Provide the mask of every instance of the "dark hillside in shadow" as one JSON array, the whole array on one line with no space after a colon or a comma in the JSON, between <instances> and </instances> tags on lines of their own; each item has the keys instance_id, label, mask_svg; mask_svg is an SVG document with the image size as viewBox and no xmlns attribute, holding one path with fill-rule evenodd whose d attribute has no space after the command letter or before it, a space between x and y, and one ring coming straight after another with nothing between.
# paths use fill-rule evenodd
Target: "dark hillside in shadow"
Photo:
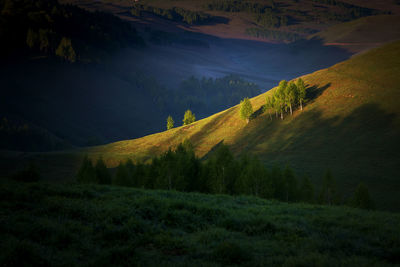
<instances>
[{"instance_id":1,"label":"dark hillside in shadow","mask_svg":"<svg viewBox=\"0 0 400 267\"><path fill-rule=\"evenodd\" d=\"M327 118L318 110L305 111L292 118L288 114L284 122L277 119L270 121L269 116L263 116L252 121L242 132L238 133L238 142L231 147L237 151L240 146L241 154L247 152L257 154L267 166L290 164L299 173L310 173L314 181L319 185L323 175L327 169L331 169L343 192L347 194L361 181L368 185L374 198L380 207L390 210L400 205L398 198L393 198L400 189L400 183L398 179L398 174L400 170L400 142L398 138L400 130L396 122L397 118L395 114L387 112L375 104L366 104L357 108L349 115L343 118L338 116Z\"/></svg>"}]
</instances>

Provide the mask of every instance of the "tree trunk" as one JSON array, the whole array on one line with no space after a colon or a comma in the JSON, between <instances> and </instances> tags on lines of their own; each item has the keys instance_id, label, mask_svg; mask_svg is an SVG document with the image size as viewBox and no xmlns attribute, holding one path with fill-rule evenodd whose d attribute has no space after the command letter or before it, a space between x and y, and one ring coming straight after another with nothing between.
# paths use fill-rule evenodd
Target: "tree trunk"
<instances>
[{"instance_id":1,"label":"tree trunk","mask_svg":"<svg viewBox=\"0 0 400 267\"><path fill-rule=\"evenodd\" d=\"M303 109L302 104L302 100L300 100L300 105L302 111Z\"/></svg>"},{"instance_id":2,"label":"tree trunk","mask_svg":"<svg viewBox=\"0 0 400 267\"><path fill-rule=\"evenodd\" d=\"M290 112L292 116L293 114L292 109L292 105L289 105L290 109Z\"/></svg>"},{"instance_id":3,"label":"tree trunk","mask_svg":"<svg viewBox=\"0 0 400 267\"><path fill-rule=\"evenodd\" d=\"M281 111L281 120L283 120L283 111Z\"/></svg>"},{"instance_id":4,"label":"tree trunk","mask_svg":"<svg viewBox=\"0 0 400 267\"><path fill-rule=\"evenodd\" d=\"M249 122L249 118L247 118L246 121L247 125Z\"/></svg>"},{"instance_id":5,"label":"tree trunk","mask_svg":"<svg viewBox=\"0 0 400 267\"><path fill-rule=\"evenodd\" d=\"M272 118L270 110L269 112L269 116L271 121L272 121Z\"/></svg>"},{"instance_id":6,"label":"tree trunk","mask_svg":"<svg viewBox=\"0 0 400 267\"><path fill-rule=\"evenodd\" d=\"M278 118L278 113L279 112L275 111L276 115L276 118Z\"/></svg>"}]
</instances>

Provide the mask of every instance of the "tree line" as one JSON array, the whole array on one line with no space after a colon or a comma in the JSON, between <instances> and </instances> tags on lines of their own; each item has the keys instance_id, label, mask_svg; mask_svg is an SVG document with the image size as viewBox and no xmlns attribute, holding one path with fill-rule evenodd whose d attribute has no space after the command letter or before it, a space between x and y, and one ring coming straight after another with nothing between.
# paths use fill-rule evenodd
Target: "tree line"
<instances>
[{"instance_id":1,"label":"tree line","mask_svg":"<svg viewBox=\"0 0 400 267\"><path fill-rule=\"evenodd\" d=\"M214 10L228 12L246 12L260 14L265 12L265 10L270 9L275 9L276 5L274 1L270 0L268 5L264 5L260 3L253 2L240 0L213 0L206 3L205 7L209 10Z\"/></svg>"},{"instance_id":2,"label":"tree line","mask_svg":"<svg viewBox=\"0 0 400 267\"><path fill-rule=\"evenodd\" d=\"M269 169L255 156L245 155L238 159L234 157L228 146L221 143L207 159L201 160L195 155L193 146L190 141L186 140L174 149L170 149L160 156L153 158L149 164L135 163L129 159L119 164L113 177L110 173L101 157L93 164L86 155L77 175L77 182L84 183L110 184L114 185L151 189L174 190L188 192L197 192L214 194L251 195L268 199L274 199L287 202L297 202L316 203L330 205L348 204L357 207L372 209L373 203L369 195L368 190L363 183L358 186L353 197L345 202L336 186L336 182L330 171L327 171L323 178L322 186L318 192L308 176L304 175L299 178L289 166L282 168L276 166Z\"/></svg>"},{"instance_id":3,"label":"tree line","mask_svg":"<svg viewBox=\"0 0 400 267\"><path fill-rule=\"evenodd\" d=\"M143 41L137 34L135 29L127 22L122 20L114 15L102 12L90 12L76 6L59 4L57 0L0 0L0 33L1 45L0 55L7 56L15 55L20 56L34 54L40 54L59 57L68 62L74 62L78 60L93 60L98 59L98 55L112 52L121 47L129 45L144 45Z\"/></svg>"},{"instance_id":4,"label":"tree line","mask_svg":"<svg viewBox=\"0 0 400 267\"><path fill-rule=\"evenodd\" d=\"M276 3L273 0L269 1L268 5L248 1L238 0L212 0L204 6L209 10L214 10L228 12L247 12L253 14L256 23L264 27L268 27L278 28L282 26L287 26L289 22L289 17L285 15L279 14L282 13L278 11Z\"/></svg>"},{"instance_id":5,"label":"tree line","mask_svg":"<svg viewBox=\"0 0 400 267\"><path fill-rule=\"evenodd\" d=\"M166 9L140 4L134 4L131 10L131 14L137 17L143 16L143 12L149 13L166 19L174 21L187 23L193 25L193 24L197 25L206 24L214 21L215 18L203 12L187 10L179 7L174 7L170 9Z\"/></svg>"},{"instance_id":6,"label":"tree line","mask_svg":"<svg viewBox=\"0 0 400 267\"><path fill-rule=\"evenodd\" d=\"M247 28L245 32L248 35L254 37L272 40L274 41L293 42L301 39L302 38L299 34L292 32L276 30L264 28L256 28L252 27L254 28Z\"/></svg>"}]
</instances>

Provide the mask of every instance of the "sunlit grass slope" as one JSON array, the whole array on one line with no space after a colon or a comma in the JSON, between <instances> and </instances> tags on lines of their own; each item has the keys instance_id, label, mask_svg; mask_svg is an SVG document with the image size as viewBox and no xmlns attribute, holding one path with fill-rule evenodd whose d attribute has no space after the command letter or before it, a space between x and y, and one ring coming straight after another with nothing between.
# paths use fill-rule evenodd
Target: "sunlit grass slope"
<instances>
[{"instance_id":1,"label":"sunlit grass slope","mask_svg":"<svg viewBox=\"0 0 400 267\"><path fill-rule=\"evenodd\" d=\"M267 111L247 123L239 118L238 111L240 107L236 106L189 125L137 139L118 142L84 150L94 158L102 155L107 161L110 167L116 166L119 161L129 157L136 160L146 160L165 151L171 146L175 146L186 138L190 139L195 146L197 155L201 157L206 155L212 148L222 141L231 146L235 154L251 153L259 156L266 165L281 164L288 164L294 167L298 174L309 173L314 181L318 182L326 170L330 167L343 193L350 193L361 180L367 184L379 208L395 210L400 208L400 200L397 195L400 189L400 126L398 102L400 98L400 42L396 42L358 56L329 68L302 77L309 86L309 101L302 112L297 110L292 118L288 113L283 121L275 118L271 121ZM251 99L255 111L259 110L265 102L265 98L271 91Z\"/></svg>"},{"instance_id":2,"label":"sunlit grass slope","mask_svg":"<svg viewBox=\"0 0 400 267\"><path fill-rule=\"evenodd\" d=\"M237 197L136 189L104 186L43 184L25 184L0 180L0 208L1 212L0 229L0 266L234 266L238 265L249 266L390 266L400 264L400 238L399 234L400 218L399 214L358 210L345 207L334 207L300 204L290 204L250 197Z\"/></svg>"},{"instance_id":3,"label":"sunlit grass slope","mask_svg":"<svg viewBox=\"0 0 400 267\"><path fill-rule=\"evenodd\" d=\"M352 52L358 52L378 46L382 44L400 39L400 15L378 15L376 16L370 16L335 25L323 31L310 36L309 38L315 38L320 39L325 43L331 45L336 45Z\"/></svg>"}]
</instances>

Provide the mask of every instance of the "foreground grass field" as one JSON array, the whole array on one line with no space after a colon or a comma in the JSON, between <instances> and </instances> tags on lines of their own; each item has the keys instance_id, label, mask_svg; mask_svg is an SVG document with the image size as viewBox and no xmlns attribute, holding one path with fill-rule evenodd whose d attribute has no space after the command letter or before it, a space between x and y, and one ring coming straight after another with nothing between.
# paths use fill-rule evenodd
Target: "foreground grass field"
<instances>
[{"instance_id":1,"label":"foreground grass field","mask_svg":"<svg viewBox=\"0 0 400 267\"><path fill-rule=\"evenodd\" d=\"M0 230L0 266L128 266L217 266L221 265L276 266L387 266L400 264L400 216L396 214L360 210L343 207L334 207L300 204L289 204L249 197L232 197L228 196L181 193L169 191L150 191L107 186L60 185L41 183L24 184L2 179L0 186L1 211Z\"/></svg>"}]
</instances>

